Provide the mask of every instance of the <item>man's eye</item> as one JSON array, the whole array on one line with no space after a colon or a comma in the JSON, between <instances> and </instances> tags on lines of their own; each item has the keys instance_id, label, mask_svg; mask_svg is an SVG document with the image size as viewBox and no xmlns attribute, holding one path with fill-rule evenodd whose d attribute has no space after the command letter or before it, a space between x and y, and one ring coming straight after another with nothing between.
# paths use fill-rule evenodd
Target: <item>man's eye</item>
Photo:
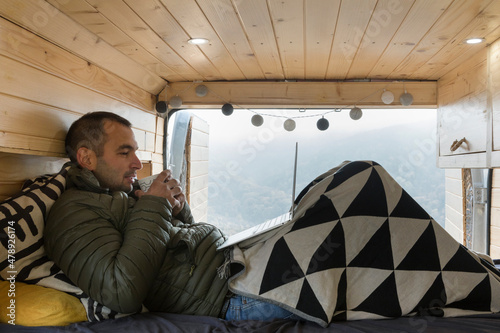
<instances>
[{"instance_id":1,"label":"man's eye","mask_svg":"<svg viewBox=\"0 0 500 333\"><path fill-rule=\"evenodd\" d=\"M122 152L118 154L126 156L130 153L127 152Z\"/></svg>"}]
</instances>

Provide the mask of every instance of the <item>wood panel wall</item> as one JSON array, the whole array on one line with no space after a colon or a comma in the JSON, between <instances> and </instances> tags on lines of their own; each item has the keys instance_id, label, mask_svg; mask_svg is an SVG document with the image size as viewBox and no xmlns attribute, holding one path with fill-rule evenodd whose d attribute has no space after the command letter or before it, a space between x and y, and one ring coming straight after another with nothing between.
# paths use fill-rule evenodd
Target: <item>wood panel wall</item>
<instances>
[{"instance_id":1,"label":"wood panel wall","mask_svg":"<svg viewBox=\"0 0 500 333\"><path fill-rule=\"evenodd\" d=\"M71 123L87 112L101 110L114 112L130 120L140 149L139 154L142 161L151 163L150 173L160 172L162 168L163 119L155 114L154 105L156 98L153 94L102 69L97 65L79 57L23 28L0 17L0 199L5 198L15 192L23 180L38 174L56 172L66 160L64 150L64 138Z\"/></svg>"},{"instance_id":2,"label":"wood panel wall","mask_svg":"<svg viewBox=\"0 0 500 333\"><path fill-rule=\"evenodd\" d=\"M490 242L491 240L490 249L490 254L492 258L500 259L500 169L494 169L493 173L492 186L492 192L491 213Z\"/></svg>"},{"instance_id":3,"label":"wood panel wall","mask_svg":"<svg viewBox=\"0 0 500 333\"><path fill-rule=\"evenodd\" d=\"M452 237L458 242L462 244L464 239L464 197L462 179L462 169L446 169L445 172L445 228Z\"/></svg>"}]
</instances>

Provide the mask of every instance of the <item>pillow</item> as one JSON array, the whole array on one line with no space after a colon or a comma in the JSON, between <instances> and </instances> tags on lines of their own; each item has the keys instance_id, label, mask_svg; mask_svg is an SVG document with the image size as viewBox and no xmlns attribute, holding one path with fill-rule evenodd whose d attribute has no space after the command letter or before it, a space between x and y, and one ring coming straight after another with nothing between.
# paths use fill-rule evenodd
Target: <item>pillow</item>
<instances>
[{"instance_id":1,"label":"pillow","mask_svg":"<svg viewBox=\"0 0 500 333\"><path fill-rule=\"evenodd\" d=\"M18 282L13 286L7 281L0 281L0 303L3 304L0 308L0 322L5 323L28 326L64 326L73 323L87 320L85 308L78 298L61 291L50 288Z\"/></svg>"},{"instance_id":2,"label":"pillow","mask_svg":"<svg viewBox=\"0 0 500 333\"><path fill-rule=\"evenodd\" d=\"M16 283L23 282L61 292L70 293L67 297L76 297L87 313L85 320L96 321L111 318L118 318L129 314L120 314L93 300L80 289L72 283L54 262L47 257L43 244L43 237L45 220L51 207L65 189L66 181L66 175L72 164L66 163L57 174L41 176L24 184L22 191L10 198L0 203L0 280L15 279ZM47 306L42 302L36 305L42 308Z\"/></svg>"},{"instance_id":3,"label":"pillow","mask_svg":"<svg viewBox=\"0 0 500 333\"><path fill-rule=\"evenodd\" d=\"M53 264L46 256L43 245L44 220L53 204L63 191L66 183L65 177L70 165L65 165L57 174L50 176L43 176L28 183L20 193L0 203L0 277L5 281L11 274L16 274L16 281L35 281L53 274Z\"/></svg>"}]
</instances>

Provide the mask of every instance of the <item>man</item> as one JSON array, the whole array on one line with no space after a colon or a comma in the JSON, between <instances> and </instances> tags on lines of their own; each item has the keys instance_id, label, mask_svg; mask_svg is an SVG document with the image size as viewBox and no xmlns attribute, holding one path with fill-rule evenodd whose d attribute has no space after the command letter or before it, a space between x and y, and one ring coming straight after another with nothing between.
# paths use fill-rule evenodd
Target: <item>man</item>
<instances>
[{"instance_id":1,"label":"man","mask_svg":"<svg viewBox=\"0 0 500 333\"><path fill-rule=\"evenodd\" d=\"M227 277L220 277L217 270L226 260L224 253L215 250L225 237L215 226L202 223L193 223L193 218L178 181L172 178L169 169L161 172L146 193L140 190L133 192L135 179L142 165L136 154L138 148L130 123L125 119L110 112L94 112L83 116L70 127L66 140L66 149L72 165L68 173L66 190L51 208L44 233L46 250L49 256L77 286L93 299L119 313L131 313L140 311L143 304L148 310L198 315L225 316L229 306L234 309L228 312L228 319L270 319L278 317L289 317L291 313L274 305L251 299L236 296L227 302ZM240 304L253 301L254 308L242 315Z\"/></svg>"}]
</instances>

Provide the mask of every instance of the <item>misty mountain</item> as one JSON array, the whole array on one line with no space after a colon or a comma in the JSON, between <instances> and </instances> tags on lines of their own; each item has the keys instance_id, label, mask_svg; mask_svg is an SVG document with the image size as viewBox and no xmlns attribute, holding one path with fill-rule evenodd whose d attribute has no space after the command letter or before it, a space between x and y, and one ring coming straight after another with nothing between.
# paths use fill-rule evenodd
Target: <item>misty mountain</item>
<instances>
[{"instance_id":1,"label":"misty mountain","mask_svg":"<svg viewBox=\"0 0 500 333\"><path fill-rule=\"evenodd\" d=\"M373 160L381 164L412 197L439 223L444 225L445 193L444 180L444 170L436 168L436 155L435 128L429 129L429 123L406 126L395 126L359 133L333 131L304 138L277 135L273 139L260 140L250 137L245 140L219 142L216 147L210 147L209 174L209 201L208 222L218 226L227 233L231 234L279 215L289 210L292 200L292 185L295 142L299 144L296 195L315 177L346 160Z\"/></svg>"}]
</instances>

